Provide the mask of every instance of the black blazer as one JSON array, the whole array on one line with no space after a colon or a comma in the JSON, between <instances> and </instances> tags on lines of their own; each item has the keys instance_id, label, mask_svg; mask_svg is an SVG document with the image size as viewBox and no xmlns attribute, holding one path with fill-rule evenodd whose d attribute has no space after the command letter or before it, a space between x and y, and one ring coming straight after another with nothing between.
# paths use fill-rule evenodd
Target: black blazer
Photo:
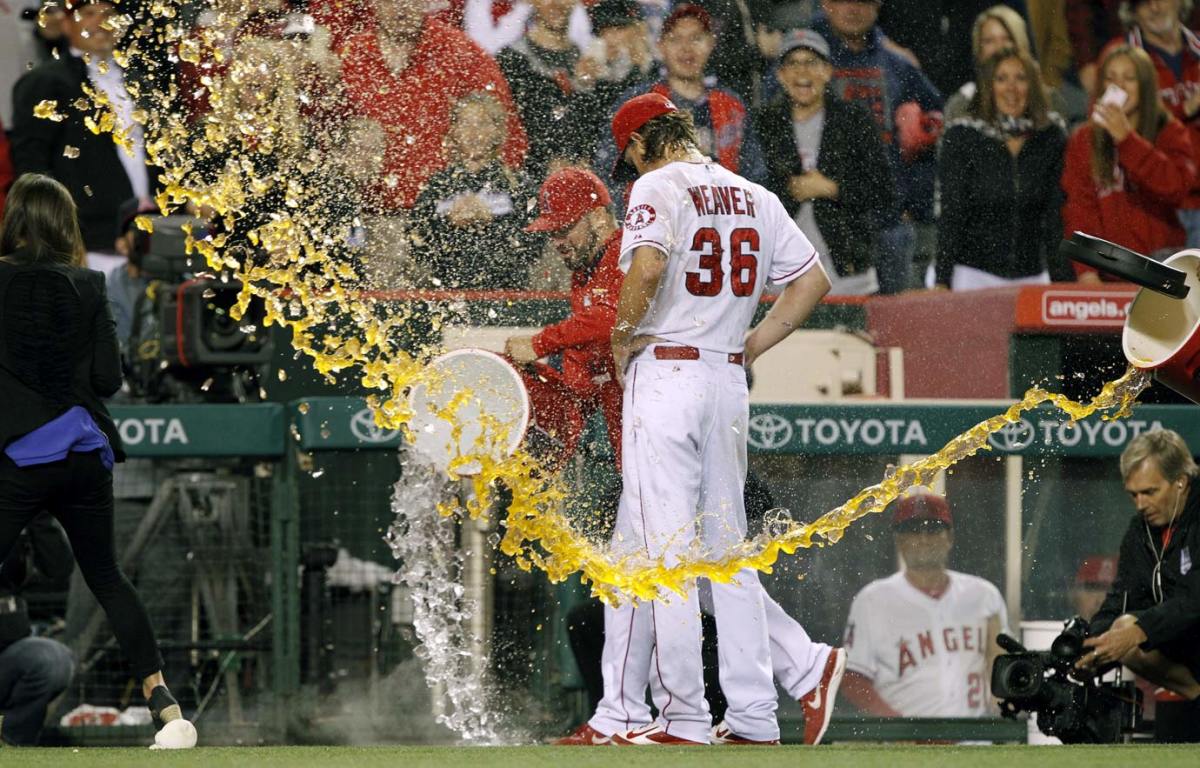
<instances>
[{"instance_id":1,"label":"black blazer","mask_svg":"<svg viewBox=\"0 0 1200 768\"><path fill-rule=\"evenodd\" d=\"M876 263L875 237L883 223L894 218L898 203L886 149L873 119L863 106L844 101L827 91L825 98L825 121L816 169L839 185L839 197L833 200L823 198L814 201L814 216L839 276L858 274ZM759 134L768 168L768 177L765 186L777 195L793 217L800 205L788 192L790 177L805 172L795 144L790 106L786 97L781 97L756 111L753 121Z\"/></svg>"},{"instance_id":2,"label":"black blazer","mask_svg":"<svg viewBox=\"0 0 1200 768\"><path fill-rule=\"evenodd\" d=\"M40 427L76 405L85 407L108 438L117 460L122 462L125 457L114 422L101 398L109 397L120 389L122 379L115 325L107 299L104 274L92 270L44 263L24 264L27 255L19 252L8 258L0 258L0 450L15 439ZM49 344L16 349L22 340L10 321L12 308L22 302L21 289L13 281L32 271L54 274L66 279L55 287L67 302L77 302L71 309L78 319L77 330L68 340L70 361L51 359ZM59 398L36 389L36 383L30 381L29 370L45 371L69 363L69 384ZM47 327L45 335L53 334L55 329ZM45 351L45 359L38 358L38 351ZM24 338L35 335L26 330Z\"/></svg>"},{"instance_id":3,"label":"black blazer","mask_svg":"<svg viewBox=\"0 0 1200 768\"><path fill-rule=\"evenodd\" d=\"M77 205L80 229L89 251L112 251L116 234L118 208L133 195L133 187L118 155L119 149L108 134L95 135L83 125L84 114L71 105L84 96L82 86L89 79L83 59L64 54L60 60L48 60L22 76L12 88L14 115L10 133L13 162L16 173L36 172L51 176L66 186ZM57 101L57 111L67 117L60 122L34 117L34 107L43 100ZM64 156L66 146L77 148L80 154L74 159ZM146 169L152 187L155 174Z\"/></svg>"}]
</instances>

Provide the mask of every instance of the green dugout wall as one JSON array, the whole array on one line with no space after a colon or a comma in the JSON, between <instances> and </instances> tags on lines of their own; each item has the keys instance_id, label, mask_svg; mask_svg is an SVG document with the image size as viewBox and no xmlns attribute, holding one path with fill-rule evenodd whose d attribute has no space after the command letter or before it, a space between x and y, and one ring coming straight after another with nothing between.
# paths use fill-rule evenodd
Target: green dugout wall
<instances>
[{"instance_id":1,"label":"green dugout wall","mask_svg":"<svg viewBox=\"0 0 1200 768\"><path fill-rule=\"evenodd\" d=\"M113 414L130 457L160 460L250 459L271 473L270 527L272 567L271 686L282 705L301 692L300 567L305 527L319 526L319 538L339 540L356 557L391 567L380 537L388 518L387 490L398 474L399 434L378 430L364 401L355 398L319 397L283 404L159 406L113 406ZM1117 480L1116 457L1136 434L1160 426L1178 430L1191 445L1200 445L1200 411L1191 406L1136 406L1132 418L1116 421L1090 419L1074 425L1053 409L1039 408L991 438L989 450L959 466L944 481L957 518L955 568L978 573L996 582L1008 602L1010 620L1055 618L1077 560L1092 550L1115 544L1131 511ZM810 520L881 477L887 465L931 453L965 429L1004 410L1008 403L890 403L753 406L748 436L753 468L795 519ZM778 599L824 640L835 641L851 595L866 581L886 574L892 565L886 520L860 520L840 544L783 561L770 581ZM891 738L904 723L848 720L835 727L834 736ZM532 675L540 696L577 683L574 672L561 663L557 672ZM562 656L561 635L541 634L542 651ZM987 725L1000 737L1016 734L1007 723ZM371 477L354 475L368 466Z\"/></svg>"}]
</instances>

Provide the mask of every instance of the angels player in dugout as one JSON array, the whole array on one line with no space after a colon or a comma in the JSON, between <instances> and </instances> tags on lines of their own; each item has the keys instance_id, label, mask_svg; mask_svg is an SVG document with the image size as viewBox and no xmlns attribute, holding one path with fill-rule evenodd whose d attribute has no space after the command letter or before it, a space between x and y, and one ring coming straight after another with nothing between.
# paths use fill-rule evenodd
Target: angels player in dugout
<instances>
[{"instance_id":1,"label":"angels player in dugout","mask_svg":"<svg viewBox=\"0 0 1200 768\"><path fill-rule=\"evenodd\" d=\"M802 324L830 286L815 251L774 195L699 154L690 117L658 93L632 97L616 112L612 127L619 153L614 177L636 169L620 250L619 267L625 272L612 339L614 368L624 388L622 428L622 492L613 539L614 554L645 554L673 566L686 555L717 558L744 539L747 530L742 492L746 473L747 386L744 368ZM724 722L713 727L703 689L699 606L696 585L647 603L628 602L605 609L604 696L587 728L617 744L778 743L779 734L764 594L755 571L744 568L731 583L710 585L718 633L720 681L729 705ZM809 651L819 655L808 684L817 707L814 719L824 729L844 664L843 652L809 642ZM765 319L746 336L767 279L786 286ZM648 684L659 715L653 719L644 694Z\"/></svg>"},{"instance_id":2,"label":"angels player in dugout","mask_svg":"<svg viewBox=\"0 0 1200 768\"><path fill-rule=\"evenodd\" d=\"M844 699L868 714L883 716L934 717L983 717L995 710L989 690L991 664L1000 651L995 639L998 633L1007 631L1006 608L999 590L986 579L947 569L953 538L953 518L947 500L931 493L916 493L895 503L892 522L896 548L904 566L901 571L868 584L853 598L843 641L848 654L847 671L842 689Z\"/></svg>"},{"instance_id":3,"label":"angels player in dugout","mask_svg":"<svg viewBox=\"0 0 1200 768\"><path fill-rule=\"evenodd\" d=\"M617 315L617 301L624 276L617 267L623 232L612 213L610 195L601 180L589 171L569 166L554 173L544 181L539 194L539 215L526 229L548 233L552 246L572 271L571 316L531 336L513 336L506 341L505 352L517 364L528 365L558 352L562 355L561 393L575 398L585 419L598 404L603 410L613 451L620 467L621 391L613 374L610 338ZM837 684L834 673L841 669L835 650L826 645L812 642L802 626L764 591L763 595L774 676L784 690L803 704L806 713L805 744L819 743L828 724ZM611 743L612 732L601 733L586 724L556 743L563 745L601 745ZM566 446L576 445L576 436L569 436L563 441ZM538 375L554 377L554 372L541 367ZM820 687L827 666L832 670ZM602 671L611 674L615 670L611 665Z\"/></svg>"}]
</instances>

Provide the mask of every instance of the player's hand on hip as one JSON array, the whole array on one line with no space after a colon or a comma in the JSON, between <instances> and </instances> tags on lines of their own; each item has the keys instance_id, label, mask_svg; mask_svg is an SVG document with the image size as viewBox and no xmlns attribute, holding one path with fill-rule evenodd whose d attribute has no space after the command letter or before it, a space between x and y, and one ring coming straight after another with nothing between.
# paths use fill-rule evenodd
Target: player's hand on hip
<instances>
[{"instance_id":1,"label":"player's hand on hip","mask_svg":"<svg viewBox=\"0 0 1200 768\"><path fill-rule=\"evenodd\" d=\"M533 345L533 337L527 336L514 336L506 340L505 345L505 354L516 363L524 365L532 364L539 359Z\"/></svg>"},{"instance_id":2,"label":"player's hand on hip","mask_svg":"<svg viewBox=\"0 0 1200 768\"><path fill-rule=\"evenodd\" d=\"M625 373L628 366L631 352L630 344L627 342L614 342L612 344L612 350L616 379L620 387L624 390L625 382Z\"/></svg>"}]
</instances>

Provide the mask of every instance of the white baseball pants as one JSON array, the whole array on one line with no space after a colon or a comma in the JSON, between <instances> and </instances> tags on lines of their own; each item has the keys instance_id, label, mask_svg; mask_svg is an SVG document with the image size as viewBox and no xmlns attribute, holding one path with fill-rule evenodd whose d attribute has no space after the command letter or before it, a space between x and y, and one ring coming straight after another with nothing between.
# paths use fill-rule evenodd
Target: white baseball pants
<instances>
[{"instance_id":1,"label":"white baseball pants","mask_svg":"<svg viewBox=\"0 0 1200 768\"><path fill-rule=\"evenodd\" d=\"M743 490L746 470L746 426L748 419L748 397L743 367L728 362L728 355L702 352L700 360L657 360L651 346L628 369L624 399L623 448L623 489L613 541L614 553L644 552L673 566L686 556L718 557L746 536ZM684 597L669 592L652 602L606 609L603 667L606 692L590 724L600 732L611 733L635 728L651 721L644 694L648 681L661 723L670 735L707 744L712 723L703 687L700 612L694 584ZM734 733L754 741L779 738L763 592L756 572L746 568L729 584L712 584L718 639L721 687L730 705L725 720Z\"/></svg>"}]
</instances>

